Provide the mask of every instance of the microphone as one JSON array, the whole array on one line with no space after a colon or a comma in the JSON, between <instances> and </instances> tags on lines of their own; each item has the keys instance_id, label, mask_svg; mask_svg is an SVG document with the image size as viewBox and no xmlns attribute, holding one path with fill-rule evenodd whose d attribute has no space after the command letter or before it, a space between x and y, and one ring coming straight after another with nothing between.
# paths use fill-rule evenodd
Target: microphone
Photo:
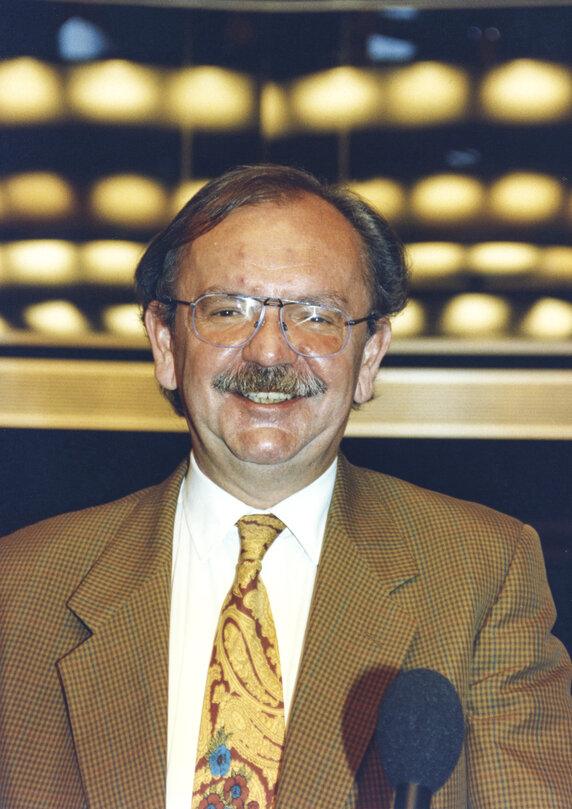
<instances>
[{"instance_id":1,"label":"microphone","mask_svg":"<svg viewBox=\"0 0 572 809\"><path fill-rule=\"evenodd\" d=\"M463 744L464 724L462 707L454 687L449 680L437 672L429 669L419 668L399 674L386 691L379 711L376 734L379 753L384 772L395 792L394 809L429 809L432 795L448 780L459 758Z\"/></svg>"}]
</instances>

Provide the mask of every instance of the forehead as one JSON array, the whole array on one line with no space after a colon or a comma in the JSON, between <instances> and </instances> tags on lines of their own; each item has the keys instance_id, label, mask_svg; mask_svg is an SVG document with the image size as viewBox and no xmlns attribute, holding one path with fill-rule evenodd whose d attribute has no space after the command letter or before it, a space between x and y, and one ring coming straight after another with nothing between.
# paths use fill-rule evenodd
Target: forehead
<instances>
[{"instance_id":1,"label":"forehead","mask_svg":"<svg viewBox=\"0 0 572 809\"><path fill-rule=\"evenodd\" d=\"M211 287L234 285L234 291L254 292L256 286L309 286L317 290L322 287L343 292L351 285L366 286L367 273L360 236L347 219L333 205L318 197L305 193L292 199L244 206L232 212L214 228L196 239L188 248L182 262L180 280L186 287L194 286L196 295Z\"/></svg>"}]
</instances>

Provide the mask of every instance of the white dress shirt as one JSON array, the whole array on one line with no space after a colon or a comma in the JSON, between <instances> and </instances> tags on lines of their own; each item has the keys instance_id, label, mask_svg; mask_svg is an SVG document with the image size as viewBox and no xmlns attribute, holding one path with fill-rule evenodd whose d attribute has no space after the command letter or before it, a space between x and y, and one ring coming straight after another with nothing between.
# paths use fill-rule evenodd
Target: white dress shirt
<instances>
[{"instance_id":1,"label":"white dress shirt","mask_svg":"<svg viewBox=\"0 0 572 809\"><path fill-rule=\"evenodd\" d=\"M236 522L242 515L262 512L241 502L215 484L201 472L192 455L189 473L182 486L176 513L173 547L169 671L168 714L167 809L190 809L204 690L214 637L222 603L233 581L240 545ZM281 663L286 720L292 699L327 516L334 485L337 464L335 461L324 474L310 485L267 510L281 519L287 527L276 539L264 557L261 575L267 590L276 628Z\"/></svg>"}]
</instances>

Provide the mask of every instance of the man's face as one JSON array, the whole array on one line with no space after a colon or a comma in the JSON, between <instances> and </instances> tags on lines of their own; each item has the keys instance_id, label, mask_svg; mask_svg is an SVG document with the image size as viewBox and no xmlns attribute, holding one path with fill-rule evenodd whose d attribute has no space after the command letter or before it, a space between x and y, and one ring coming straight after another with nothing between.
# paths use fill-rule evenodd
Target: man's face
<instances>
[{"instance_id":1,"label":"man's face","mask_svg":"<svg viewBox=\"0 0 572 809\"><path fill-rule=\"evenodd\" d=\"M154 352L157 380L167 389L179 388L186 414L196 460L203 471L224 487L226 474L254 475L263 467L273 467L276 475L296 473L302 487L322 473L335 457L353 401L362 402L371 398L375 373L389 342L389 324L382 320L379 331L366 341L367 323L352 327L350 340L344 351L332 357L310 358L297 355L286 342L280 328L278 308L266 308L264 322L250 342L239 348L219 348L199 340L190 326L190 311L179 305L173 334L158 322L151 308L146 321ZM209 232L192 242L178 278L177 298L192 301L206 292L221 292L303 301L338 306L352 318L364 317L372 308L359 238L351 226L335 208L314 195L307 194L285 203L240 207ZM236 371L246 366L267 367L284 366L305 377L316 377L326 385L326 391L309 397L297 397L270 403L254 401L238 393L221 392L212 384L221 373Z\"/></svg>"}]
</instances>

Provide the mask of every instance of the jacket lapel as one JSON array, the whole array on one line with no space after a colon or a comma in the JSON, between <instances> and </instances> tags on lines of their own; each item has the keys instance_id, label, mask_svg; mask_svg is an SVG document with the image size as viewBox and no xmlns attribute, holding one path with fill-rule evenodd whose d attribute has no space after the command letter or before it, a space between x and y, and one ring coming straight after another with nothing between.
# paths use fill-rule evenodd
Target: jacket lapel
<instances>
[{"instance_id":1,"label":"jacket lapel","mask_svg":"<svg viewBox=\"0 0 572 809\"><path fill-rule=\"evenodd\" d=\"M376 492L361 485L356 472L340 457L336 485L330 510L295 694L287 728L286 743L278 796L278 809L305 809L309 806L343 806L355 780L357 771L374 732L379 707L383 693L400 669L415 632L415 621L400 608L395 593L417 576L417 568L396 527Z\"/></svg>"},{"instance_id":2,"label":"jacket lapel","mask_svg":"<svg viewBox=\"0 0 572 809\"><path fill-rule=\"evenodd\" d=\"M68 602L68 606L91 633L87 640L58 662L58 666L66 700L78 762L89 807L93 809L161 807L165 805L165 781L167 726L169 612L172 538L178 492L187 467L182 465L162 486L148 490L108 543L106 549Z\"/></svg>"}]
</instances>

